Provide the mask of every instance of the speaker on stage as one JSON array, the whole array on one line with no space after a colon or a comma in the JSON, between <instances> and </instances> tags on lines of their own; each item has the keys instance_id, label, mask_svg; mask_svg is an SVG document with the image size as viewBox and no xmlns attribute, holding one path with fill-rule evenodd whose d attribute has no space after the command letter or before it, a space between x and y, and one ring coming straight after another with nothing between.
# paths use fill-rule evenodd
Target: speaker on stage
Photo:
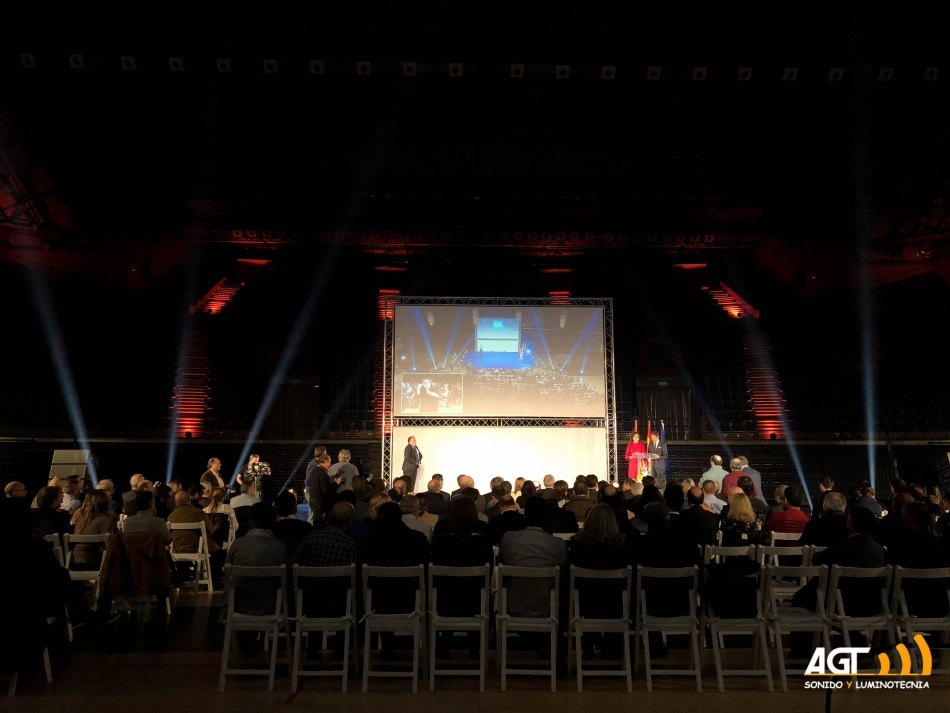
<instances>
[{"instance_id":1,"label":"speaker on stage","mask_svg":"<svg viewBox=\"0 0 950 713\"><path fill-rule=\"evenodd\" d=\"M95 468L96 461L95 457L90 450L54 450L49 476L49 479L77 474L81 477L85 477L88 471Z\"/></svg>"}]
</instances>

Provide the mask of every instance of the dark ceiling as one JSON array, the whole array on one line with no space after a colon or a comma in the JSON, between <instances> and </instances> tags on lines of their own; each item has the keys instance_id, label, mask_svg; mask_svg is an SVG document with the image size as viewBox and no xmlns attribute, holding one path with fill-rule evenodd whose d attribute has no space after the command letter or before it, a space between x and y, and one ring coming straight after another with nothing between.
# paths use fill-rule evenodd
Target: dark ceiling
<instances>
[{"instance_id":1,"label":"dark ceiling","mask_svg":"<svg viewBox=\"0 0 950 713\"><path fill-rule=\"evenodd\" d=\"M655 248L687 261L720 248L759 249L778 241L803 249L866 248L876 261L935 260L948 238L948 91L941 28L912 3L879 14L858 3L733 4L727 9L676 4L643 5L621 12L616 4L488 3L464 8L432 3L356 3L301 12L299 4L268 3L240 14L230 3L170 3L146 11L118 3L54 9L31 3L4 11L10 32L0 57L0 234L4 255L23 262L81 265L83 254L110 255L124 266L143 264L141 245L172 245L165 260L150 255L152 277L198 242L246 252L295 244L343 244L380 265L401 264L410 256L488 246L563 265L620 246Z\"/></svg>"}]
</instances>

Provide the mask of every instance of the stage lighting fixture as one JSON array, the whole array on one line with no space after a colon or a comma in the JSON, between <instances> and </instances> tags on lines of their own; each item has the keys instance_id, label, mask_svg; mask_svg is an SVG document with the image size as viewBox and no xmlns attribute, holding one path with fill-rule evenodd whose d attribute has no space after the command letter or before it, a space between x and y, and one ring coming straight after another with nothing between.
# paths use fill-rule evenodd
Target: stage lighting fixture
<instances>
[{"instance_id":1,"label":"stage lighting fixture","mask_svg":"<svg viewBox=\"0 0 950 713\"><path fill-rule=\"evenodd\" d=\"M570 65L557 65L555 71L555 77L558 79L568 79L570 76Z\"/></svg>"},{"instance_id":2,"label":"stage lighting fixture","mask_svg":"<svg viewBox=\"0 0 950 713\"><path fill-rule=\"evenodd\" d=\"M523 78L525 74L525 66L522 64L510 64L510 78Z\"/></svg>"},{"instance_id":3,"label":"stage lighting fixture","mask_svg":"<svg viewBox=\"0 0 950 713\"><path fill-rule=\"evenodd\" d=\"M402 66L404 76L411 77L417 76L417 64L414 62L405 62Z\"/></svg>"},{"instance_id":4,"label":"stage lighting fixture","mask_svg":"<svg viewBox=\"0 0 950 713\"><path fill-rule=\"evenodd\" d=\"M324 61L318 60L311 60L309 64L311 73L317 75L323 75L325 71Z\"/></svg>"},{"instance_id":5,"label":"stage lighting fixture","mask_svg":"<svg viewBox=\"0 0 950 713\"><path fill-rule=\"evenodd\" d=\"M367 61L358 61L356 64L356 71L359 76L369 76L371 73L371 62Z\"/></svg>"},{"instance_id":6,"label":"stage lighting fixture","mask_svg":"<svg viewBox=\"0 0 950 713\"><path fill-rule=\"evenodd\" d=\"M24 68L31 69L36 68L37 66L35 55L31 53L25 53L20 55L21 63Z\"/></svg>"},{"instance_id":7,"label":"stage lighting fixture","mask_svg":"<svg viewBox=\"0 0 950 713\"><path fill-rule=\"evenodd\" d=\"M661 73L661 67L657 66L648 66L646 73L646 79L649 81L656 81L660 79Z\"/></svg>"},{"instance_id":8,"label":"stage lighting fixture","mask_svg":"<svg viewBox=\"0 0 950 713\"><path fill-rule=\"evenodd\" d=\"M843 79L844 69L843 67L833 67L829 69L828 81L840 81Z\"/></svg>"},{"instance_id":9,"label":"stage lighting fixture","mask_svg":"<svg viewBox=\"0 0 950 713\"><path fill-rule=\"evenodd\" d=\"M171 71L176 72L183 72L185 68L183 58L177 57L170 57L168 61L169 61L169 66Z\"/></svg>"},{"instance_id":10,"label":"stage lighting fixture","mask_svg":"<svg viewBox=\"0 0 950 713\"><path fill-rule=\"evenodd\" d=\"M924 81L927 82L936 81L938 74L938 68L934 67L927 67L924 73Z\"/></svg>"},{"instance_id":11,"label":"stage lighting fixture","mask_svg":"<svg viewBox=\"0 0 950 713\"><path fill-rule=\"evenodd\" d=\"M881 82L890 82L893 77L893 67L880 67L877 79Z\"/></svg>"},{"instance_id":12,"label":"stage lighting fixture","mask_svg":"<svg viewBox=\"0 0 950 713\"><path fill-rule=\"evenodd\" d=\"M123 70L129 71L133 71L137 70L137 59L133 56L124 56L120 58L120 64Z\"/></svg>"},{"instance_id":13,"label":"stage lighting fixture","mask_svg":"<svg viewBox=\"0 0 950 713\"><path fill-rule=\"evenodd\" d=\"M73 69L84 69L85 65L84 58L82 54L70 54L68 57L69 62L69 66Z\"/></svg>"},{"instance_id":14,"label":"stage lighting fixture","mask_svg":"<svg viewBox=\"0 0 950 713\"><path fill-rule=\"evenodd\" d=\"M798 74L798 67L785 67L783 72L782 81L796 81Z\"/></svg>"},{"instance_id":15,"label":"stage lighting fixture","mask_svg":"<svg viewBox=\"0 0 950 713\"><path fill-rule=\"evenodd\" d=\"M263 68L264 72L270 74L277 74L279 69L278 65L278 61L274 59L263 60Z\"/></svg>"},{"instance_id":16,"label":"stage lighting fixture","mask_svg":"<svg viewBox=\"0 0 950 713\"><path fill-rule=\"evenodd\" d=\"M611 80L615 79L616 75L616 66L602 66L601 73L601 78L604 80Z\"/></svg>"},{"instance_id":17,"label":"stage lighting fixture","mask_svg":"<svg viewBox=\"0 0 950 713\"><path fill-rule=\"evenodd\" d=\"M449 63L449 76L454 77L461 77L463 74L463 63Z\"/></svg>"},{"instance_id":18,"label":"stage lighting fixture","mask_svg":"<svg viewBox=\"0 0 950 713\"><path fill-rule=\"evenodd\" d=\"M707 68L702 66L693 67L692 74L692 81L704 81L707 76Z\"/></svg>"},{"instance_id":19,"label":"stage lighting fixture","mask_svg":"<svg viewBox=\"0 0 950 713\"><path fill-rule=\"evenodd\" d=\"M752 76L752 67L740 67L738 70L737 81L750 81Z\"/></svg>"},{"instance_id":20,"label":"stage lighting fixture","mask_svg":"<svg viewBox=\"0 0 950 713\"><path fill-rule=\"evenodd\" d=\"M226 58L218 58L216 61L216 68L219 73L232 73L232 64L230 59Z\"/></svg>"}]
</instances>

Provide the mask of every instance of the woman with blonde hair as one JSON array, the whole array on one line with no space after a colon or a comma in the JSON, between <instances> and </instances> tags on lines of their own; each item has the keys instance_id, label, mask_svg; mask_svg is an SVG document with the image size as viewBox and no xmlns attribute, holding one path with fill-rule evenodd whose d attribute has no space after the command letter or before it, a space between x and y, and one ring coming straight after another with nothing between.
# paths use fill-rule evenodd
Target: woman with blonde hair
<instances>
[{"instance_id":1,"label":"woman with blonde hair","mask_svg":"<svg viewBox=\"0 0 950 713\"><path fill-rule=\"evenodd\" d=\"M681 480L680 485L684 493L684 495L688 495L689 490L696 485L695 481L691 478L688 477Z\"/></svg>"},{"instance_id":2,"label":"woman with blonde hair","mask_svg":"<svg viewBox=\"0 0 950 713\"><path fill-rule=\"evenodd\" d=\"M222 548L229 538L233 520L234 529L237 530L237 518L234 509L228 504L224 502L228 492L223 488L213 487L210 493L210 504L202 510L208 514L213 526L211 537Z\"/></svg>"},{"instance_id":3,"label":"woman with blonde hair","mask_svg":"<svg viewBox=\"0 0 950 713\"><path fill-rule=\"evenodd\" d=\"M761 529L750 499L743 491L739 490L731 495L728 507L724 512L720 527L723 533L722 546L738 546L758 544L767 544L767 540Z\"/></svg>"},{"instance_id":4,"label":"woman with blonde hair","mask_svg":"<svg viewBox=\"0 0 950 713\"><path fill-rule=\"evenodd\" d=\"M369 508L369 519L373 521L377 520L379 509L385 502L392 502L392 498L386 493L377 493L370 499Z\"/></svg>"},{"instance_id":5,"label":"woman with blonde hair","mask_svg":"<svg viewBox=\"0 0 950 713\"><path fill-rule=\"evenodd\" d=\"M522 492L522 488L525 482L526 478L518 476L515 480L514 489L513 487L512 496L516 501L521 496Z\"/></svg>"},{"instance_id":6,"label":"woman with blonde hair","mask_svg":"<svg viewBox=\"0 0 950 713\"><path fill-rule=\"evenodd\" d=\"M83 503L77 511L72 520L74 534L81 535L92 535L111 534L117 531L117 518L109 506L108 494L101 490L94 490L86 495ZM71 562L71 569L93 570L99 568L101 561L101 556L104 549L101 545L93 543L77 543L73 548Z\"/></svg>"}]
</instances>

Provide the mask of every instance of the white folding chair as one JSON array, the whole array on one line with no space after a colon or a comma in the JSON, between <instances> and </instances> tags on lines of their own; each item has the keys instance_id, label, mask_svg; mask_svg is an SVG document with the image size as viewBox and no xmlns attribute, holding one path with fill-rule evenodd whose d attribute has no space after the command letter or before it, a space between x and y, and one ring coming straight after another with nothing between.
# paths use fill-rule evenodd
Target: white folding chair
<instances>
[{"instance_id":1,"label":"white folding chair","mask_svg":"<svg viewBox=\"0 0 950 713\"><path fill-rule=\"evenodd\" d=\"M792 670L787 667L782 636L794 632L813 632L812 644L816 645L819 636L826 651L831 649L829 623L825 608L825 603L828 581L828 566L792 566L766 565L762 572L761 583L763 610L769 630L773 633L783 693L788 691L787 680L788 673L804 673L804 669ZM806 582L816 578L816 610L794 606L788 593L789 583Z\"/></svg>"},{"instance_id":2,"label":"white folding chair","mask_svg":"<svg viewBox=\"0 0 950 713\"><path fill-rule=\"evenodd\" d=\"M410 677L412 681L412 693L418 693L420 651L424 647L425 601L424 565L401 567L390 567L374 565L363 565L361 569L364 601L364 638L362 692L367 694L369 677ZM371 655L373 635L382 633L413 637L411 671L389 669L385 670L370 665L375 660ZM414 588L413 604L405 607L387 606L391 599L393 585L398 586L401 580L403 585Z\"/></svg>"},{"instance_id":3,"label":"white folding chair","mask_svg":"<svg viewBox=\"0 0 950 713\"><path fill-rule=\"evenodd\" d=\"M892 605L899 637L904 639L912 653L906 656L900 649L902 669L912 655L916 661L918 673L949 674L947 644L950 639L950 567L919 569L896 566L894 576ZM930 644L939 644L938 655L942 656L937 666L933 667L933 650L938 647Z\"/></svg>"},{"instance_id":4,"label":"white folding chair","mask_svg":"<svg viewBox=\"0 0 950 713\"><path fill-rule=\"evenodd\" d=\"M69 572L71 580L85 583L93 589L94 595L92 608L96 610L99 597L99 585L101 565L93 570L74 570L70 568L72 563L74 547L79 544L100 546L104 553L111 534L77 535L66 533L63 537L63 545L65 552L65 566Z\"/></svg>"},{"instance_id":5,"label":"white folding chair","mask_svg":"<svg viewBox=\"0 0 950 713\"><path fill-rule=\"evenodd\" d=\"M436 675L479 676L479 693L484 692L485 675L487 663L488 629L491 590L490 581L490 567L488 563L478 566L458 567L430 564L428 570L429 618L429 691L434 692ZM455 632L477 632L479 636L479 659L477 668L454 666L444 668L438 667L437 650L437 638L440 631L452 636ZM479 593L478 609L464 612L454 606L453 588L461 585ZM441 587L450 592L440 600L439 593Z\"/></svg>"},{"instance_id":6,"label":"white folding chair","mask_svg":"<svg viewBox=\"0 0 950 713\"><path fill-rule=\"evenodd\" d=\"M507 675L542 675L550 677L551 691L556 693L556 674L558 623L558 600L560 584L560 568L556 566L548 567L527 567L499 564L496 569L499 592L496 630L500 650L499 663L501 679L501 690L506 691ZM543 633L549 635L550 655L546 668L530 667L525 665L516 667L509 664L508 647L508 635L520 633ZM518 607L520 596L510 596L513 584L516 592L526 588L546 591L547 607L544 612L528 612Z\"/></svg>"},{"instance_id":7,"label":"white folding chair","mask_svg":"<svg viewBox=\"0 0 950 713\"><path fill-rule=\"evenodd\" d=\"M316 567L293 565L293 582L296 607L291 691L297 693L299 676L342 676L342 693L347 691L349 662L352 643L354 673L359 671L359 651L356 635L356 564L338 566ZM341 663L338 667L323 667L317 670L300 667L301 655L305 656L308 645L312 646L308 635L320 633L325 648L327 634L337 633L343 636ZM317 613L307 614L309 608Z\"/></svg>"},{"instance_id":8,"label":"white folding chair","mask_svg":"<svg viewBox=\"0 0 950 713\"><path fill-rule=\"evenodd\" d=\"M224 640L219 680L219 692L225 691L226 675L268 675L268 693L273 691L280 634L284 632L289 658L290 635L287 611L286 584L286 565L261 567L224 565L225 588L227 595L227 603ZM270 647L269 668L228 668L232 634L241 631L255 631L264 633L265 651ZM269 605L269 598L273 598L273 610ZM253 601L253 606L248 605L247 601Z\"/></svg>"},{"instance_id":9,"label":"white folding chair","mask_svg":"<svg viewBox=\"0 0 950 713\"><path fill-rule=\"evenodd\" d=\"M770 693L774 690L768 653L765 620L763 616L759 583L760 566L757 561L758 547L754 546L712 547L706 549L706 580L703 591L708 593L703 599L702 623L710 632L719 690L724 692L724 675L765 675ZM723 652L726 635L747 635L752 637L752 667L727 669L723 665ZM717 573L724 578L717 582L717 586L729 590L727 595L711 597L706 588ZM748 564L748 573L733 573L732 565ZM760 655L762 667L758 668Z\"/></svg>"},{"instance_id":10,"label":"white folding chair","mask_svg":"<svg viewBox=\"0 0 950 713\"><path fill-rule=\"evenodd\" d=\"M65 555L61 535L54 533L45 535L43 539L49 542L55 555L61 566L66 566Z\"/></svg>"},{"instance_id":11,"label":"white folding chair","mask_svg":"<svg viewBox=\"0 0 950 713\"><path fill-rule=\"evenodd\" d=\"M208 535L204 522L184 523L174 523L170 522L166 523L173 536L172 542L169 552L174 563L187 563L193 565L194 569L193 581L196 591L205 585L208 592L213 592ZM198 533L197 552L181 552L175 548L174 537L175 531L195 531Z\"/></svg>"},{"instance_id":12,"label":"white folding chair","mask_svg":"<svg viewBox=\"0 0 950 713\"><path fill-rule=\"evenodd\" d=\"M583 677L585 673L582 652L582 637L586 633L620 634L623 653L620 668L600 667L586 670L587 675L612 676L625 676L628 693L632 693L632 672L629 646L630 628L630 601L632 582L632 568L628 566L622 569L600 570L570 566L570 615L568 633L568 654L567 658L568 676L571 671L572 661L575 661L578 693L583 692ZM611 617L586 617L581 612L588 608L583 605L595 600L600 608L605 606L609 597L618 615ZM610 590L611 583L619 585Z\"/></svg>"},{"instance_id":13,"label":"white folding chair","mask_svg":"<svg viewBox=\"0 0 950 713\"><path fill-rule=\"evenodd\" d=\"M702 676L699 640L700 636L700 624L698 616L698 588L699 566L667 568L637 566L637 593L639 600L636 612L634 662L636 672L641 643L643 647L648 692L652 692L652 675L686 675L695 677L697 692L702 692ZM663 635L688 635L690 640L690 667L681 669L665 668L654 670L650 655L649 633L655 633ZM675 601L678 606L671 606Z\"/></svg>"},{"instance_id":14,"label":"white folding chair","mask_svg":"<svg viewBox=\"0 0 950 713\"><path fill-rule=\"evenodd\" d=\"M896 629L890 606L890 599L893 570L891 565L873 568L845 567L835 564L831 566L826 606L832 631L840 631L846 647L851 647L851 632L864 632L870 642L875 634L885 634L889 645L896 645Z\"/></svg>"}]
</instances>

